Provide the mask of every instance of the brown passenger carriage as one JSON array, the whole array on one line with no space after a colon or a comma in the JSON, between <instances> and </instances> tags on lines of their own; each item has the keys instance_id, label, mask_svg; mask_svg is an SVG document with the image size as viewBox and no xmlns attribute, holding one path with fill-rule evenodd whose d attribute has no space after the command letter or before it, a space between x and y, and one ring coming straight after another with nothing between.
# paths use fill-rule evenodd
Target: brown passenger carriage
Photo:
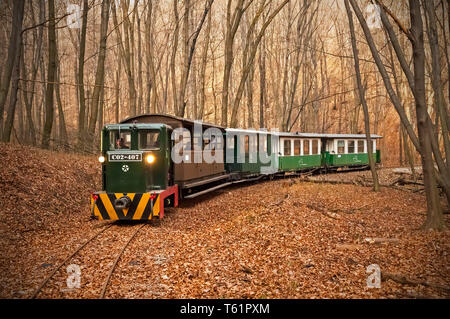
<instances>
[{"instance_id":1,"label":"brown passenger carriage","mask_svg":"<svg viewBox=\"0 0 450 319\"><path fill-rule=\"evenodd\" d=\"M172 130L179 128L184 128L188 130L190 134L190 140L191 150L184 150L184 154L188 154L190 158L190 162L172 163L172 168L174 183L178 185L182 191L182 197L189 198L191 194L200 195L204 186L208 185L209 190L216 184L224 186L223 181L229 177L225 169L224 161L209 163L202 160L200 163L194 163L195 153L202 153L203 150L194 150L192 146L194 145L194 131L195 121L189 120L179 117L163 114L142 114L144 115L133 116L122 121L121 124L132 123L161 123L166 125ZM201 122L202 132L210 128L217 128L225 135L225 128L217 125ZM222 157L224 150L224 143L222 143L220 152ZM202 148L206 147L204 141L202 141ZM176 141L171 142L172 147ZM185 136L183 142L186 143Z\"/></svg>"}]
</instances>

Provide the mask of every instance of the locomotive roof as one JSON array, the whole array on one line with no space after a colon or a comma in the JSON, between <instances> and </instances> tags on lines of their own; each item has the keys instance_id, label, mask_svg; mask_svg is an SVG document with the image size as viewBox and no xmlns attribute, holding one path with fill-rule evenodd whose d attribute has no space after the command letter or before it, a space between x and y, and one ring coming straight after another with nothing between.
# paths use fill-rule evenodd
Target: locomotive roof
<instances>
[{"instance_id":1,"label":"locomotive roof","mask_svg":"<svg viewBox=\"0 0 450 319\"><path fill-rule=\"evenodd\" d=\"M130 117L120 122L121 124L128 123L135 123L133 122L142 123L157 123L157 121L162 121L166 124L173 127L182 126L193 126L197 122L202 124L202 126L211 127L215 127L224 130L224 127L218 125L200 121L201 120L195 121L176 116L167 114L151 113L153 114L144 114Z\"/></svg>"},{"instance_id":2,"label":"locomotive roof","mask_svg":"<svg viewBox=\"0 0 450 319\"><path fill-rule=\"evenodd\" d=\"M159 123L121 123L117 124L109 124L105 125L105 128L110 129L131 129L132 127L136 127L142 129L159 129L162 127L167 126L167 125Z\"/></svg>"}]
</instances>

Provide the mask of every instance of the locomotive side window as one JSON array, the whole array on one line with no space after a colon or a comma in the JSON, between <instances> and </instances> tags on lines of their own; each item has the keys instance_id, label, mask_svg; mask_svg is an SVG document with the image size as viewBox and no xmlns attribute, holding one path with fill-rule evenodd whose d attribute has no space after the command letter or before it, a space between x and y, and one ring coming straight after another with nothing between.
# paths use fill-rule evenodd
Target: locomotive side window
<instances>
[{"instance_id":1,"label":"locomotive side window","mask_svg":"<svg viewBox=\"0 0 450 319\"><path fill-rule=\"evenodd\" d=\"M345 141L343 140L338 140L337 143L337 148L338 154L344 154L345 152Z\"/></svg>"},{"instance_id":2,"label":"locomotive side window","mask_svg":"<svg viewBox=\"0 0 450 319\"><path fill-rule=\"evenodd\" d=\"M139 131L139 149L142 150L152 150L159 149L160 147L159 136L159 132L158 131L150 130L141 130L143 131Z\"/></svg>"},{"instance_id":3,"label":"locomotive side window","mask_svg":"<svg viewBox=\"0 0 450 319\"><path fill-rule=\"evenodd\" d=\"M110 148L111 150L124 149L130 149L131 145L131 132L129 131L125 131L121 130L119 134L119 130L112 130L114 131L110 131Z\"/></svg>"}]
</instances>

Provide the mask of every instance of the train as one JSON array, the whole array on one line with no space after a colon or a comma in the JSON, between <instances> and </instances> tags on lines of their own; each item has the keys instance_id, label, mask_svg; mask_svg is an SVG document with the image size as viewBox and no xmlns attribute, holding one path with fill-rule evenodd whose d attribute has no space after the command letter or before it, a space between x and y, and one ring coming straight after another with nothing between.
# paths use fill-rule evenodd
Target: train
<instances>
[{"instance_id":1,"label":"train","mask_svg":"<svg viewBox=\"0 0 450 319\"><path fill-rule=\"evenodd\" d=\"M372 133L368 144L365 134L334 134L272 131L262 130L227 128L221 126L164 114L145 114L128 118L117 124L106 124L101 132L101 154L99 158L102 171L102 190L91 193L90 203L91 217L100 220L147 220L164 218L165 207L177 207L180 200L193 198L233 184L307 173L357 169L367 169L369 162L368 147L372 149L373 159L377 166L381 164L381 155L376 142L383 137Z\"/></svg>"}]
</instances>

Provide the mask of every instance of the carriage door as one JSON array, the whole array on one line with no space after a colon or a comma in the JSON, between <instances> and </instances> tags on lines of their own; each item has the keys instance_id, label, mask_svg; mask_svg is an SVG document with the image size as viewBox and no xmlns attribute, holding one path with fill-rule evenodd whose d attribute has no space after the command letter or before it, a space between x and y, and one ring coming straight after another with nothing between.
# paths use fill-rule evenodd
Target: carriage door
<instances>
[{"instance_id":1,"label":"carriage door","mask_svg":"<svg viewBox=\"0 0 450 319\"><path fill-rule=\"evenodd\" d=\"M174 147L175 142L176 141L171 138L173 129L166 128L166 133L167 131L166 138L167 144L166 152L166 156L168 163L168 170L167 185L171 187L174 183L174 167L171 156L173 147Z\"/></svg>"}]
</instances>

